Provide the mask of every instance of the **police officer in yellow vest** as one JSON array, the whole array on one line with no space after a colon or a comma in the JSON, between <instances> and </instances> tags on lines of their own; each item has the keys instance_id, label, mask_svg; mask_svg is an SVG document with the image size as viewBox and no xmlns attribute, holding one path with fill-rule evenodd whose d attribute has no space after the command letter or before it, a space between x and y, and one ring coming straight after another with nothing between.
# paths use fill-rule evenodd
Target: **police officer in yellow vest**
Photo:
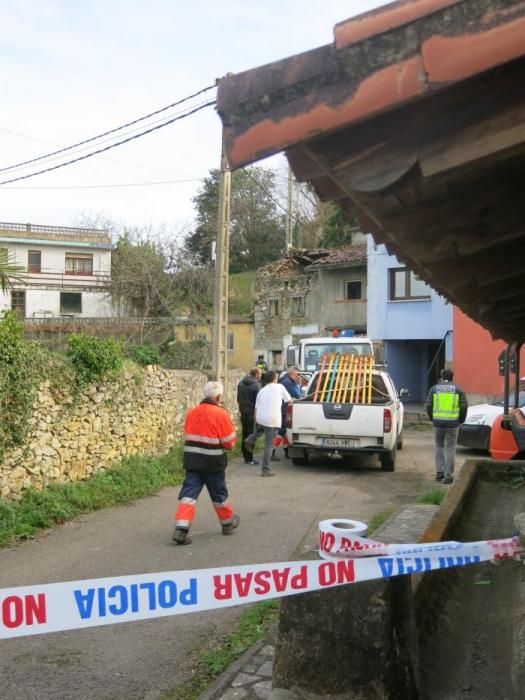
<instances>
[{"instance_id":1,"label":"police officer in yellow vest","mask_svg":"<svg viewBox=\"0 0 525 700\"><path fill-rule=\"evenodd\" d=\"M467 414L468 404L466 396L462 389L453 383L453 372L449 369L444 369L441 375L441 382L432 387L429 392L426 404L427 413L434 426L435 442L435 452L436 480L450 485L453 481L455 453L459 425L464 423Z\"/></svg>"}]
</instances>

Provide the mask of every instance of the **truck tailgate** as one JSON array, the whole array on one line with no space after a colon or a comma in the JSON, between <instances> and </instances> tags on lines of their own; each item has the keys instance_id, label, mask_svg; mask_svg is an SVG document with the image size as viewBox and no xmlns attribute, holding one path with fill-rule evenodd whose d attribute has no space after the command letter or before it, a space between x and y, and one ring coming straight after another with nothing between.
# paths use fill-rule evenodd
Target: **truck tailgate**
<instances>
[{"instance_id":1,"label":"truck tailgate","mask_svg":"<svg viewBox=\"0 0 525 700\"><path fill-rule=\"evenodd\" d=\"M322 446L330 446L324 439L351 438L383 438L383 421L384 409L390 407L383 405L376 406L368 405L298 402L293 407L292 430L293 436L293 442L305 442Z\"/></svg>"}]
</instances>

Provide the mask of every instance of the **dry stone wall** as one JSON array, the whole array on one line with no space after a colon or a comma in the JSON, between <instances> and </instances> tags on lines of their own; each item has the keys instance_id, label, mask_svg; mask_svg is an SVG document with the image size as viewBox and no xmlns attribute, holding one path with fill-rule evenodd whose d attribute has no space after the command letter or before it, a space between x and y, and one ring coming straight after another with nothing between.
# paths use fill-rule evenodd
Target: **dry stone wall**
<instances>
[{"instance_id":1,"label":"dry stone wall","mask_svg":"<svg viewBox=\"0 0 525 700\"><path fill-rule=\"evenodd\" d=\"M202 389L208 378L199 371L171 370L150 366L143 370L125 371L117 381L91 386L80 398L66 394L56 398L47 382L42 384L36 396L29 435L25 446L6 452L0 465L0 496L15 499L28 487L42 489L50 483L83 480L128 456L140 454L159 454L166 451L182 435L185 411L202 400ZM234 370L230 372L225 403L233 417L237 419L236 386L242 375L241 370Z\"/></svg>"}]
</instances>

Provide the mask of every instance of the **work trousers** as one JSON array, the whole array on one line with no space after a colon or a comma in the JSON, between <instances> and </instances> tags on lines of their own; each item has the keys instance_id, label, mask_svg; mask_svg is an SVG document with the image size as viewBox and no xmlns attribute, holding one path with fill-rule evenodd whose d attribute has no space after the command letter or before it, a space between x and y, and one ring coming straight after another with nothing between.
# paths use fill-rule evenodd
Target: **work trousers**
<instances>
[{"instance_id":1,"label":"work trousers","mask_svg":"<svg viewBox=\"0 0 525 700\"><path fill-rule=\"evenodd\" d=\"M185 477L179 496L179 503L175 515L175 522L176 528L189 530L196 513L196 502L204 486L206 486L217 516L222 526L228 525L232 523L234 513L229 499L224 470L215 472L193 471L186 470Z\"/></svg>"},{"instance_id":2,"label":"work trousers","mask_svg":"<svg viewBox=\"0 0 525 700\"><path fill-rule=\"evenodd\" d=\"M251 461L253 458L253 453L248 450L244 444L244 442L254 431L255 426L254 423L254 414L249 414L241 413L240 416L241 420L242 434L241 447L242 445L242 453L245 461Z\"/></svg>"},{"instance_id":3,"label":"work trousers","mask_svg":"<svg viewBox=\"0 0 525 700\"><path fill-rule=\"evenodd\" d=\"M455 452L458 434L458 427L453 427L449 428L443 427L434 427L435 443L435 459L436 473L444 473L445 477L448 476L452 477L454 473Z\"/></svg>"},{"instance_id":4,"label":"work trousers","mask_svg":"<svg viewBox=\"0 0 525 700\"><path fill-rule=\"evenodd\" d=\"M274 440L277 434L278 428L272 427L263 426L264 434L264 448L262 462L262 473L270 471L270 462L273 450L274 450Z\"/></svg>"}]
</instances>

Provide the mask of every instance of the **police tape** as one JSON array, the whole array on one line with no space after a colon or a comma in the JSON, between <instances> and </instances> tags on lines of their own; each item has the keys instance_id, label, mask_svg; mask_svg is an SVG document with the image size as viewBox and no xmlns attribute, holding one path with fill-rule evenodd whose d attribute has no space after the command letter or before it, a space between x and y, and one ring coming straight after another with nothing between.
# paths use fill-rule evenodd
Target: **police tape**
<instances>
[{"instance_id":1,"label":"police tape","mask_svg":"<svg viewBox=\"0 0 525 700\"><path fill-rule=\"evenodd\" d=\"M402 544L387 544L370 539L366 537L368 529L366 524L359 521L343 519L332 519L319 522L319 555L324 559L352 557L387 556L405 556L438 553L445 551L456 551L466 545L456 541L445 541L434 543ZM480 548L484 548L495 553L495 558L506 558L515 556L516 550L516 537L512 538L469 543Z\"/></svg>"},{"instance_id":2,"label":"police tape","mask_svg":"<svg viewBox=\"0 0 525 700\"><path fill-rule=\"evenodd\" d=\"M86 628L117 623L152 619L195 612L219 609L349 584L445 569L518 556L521 552L519 537L509 539L466 543L441 543L429 545L381 545L388 554L354 558L348 556L329 560L294 561L123 576L0 589L0 639Z\"/></svg>"}]
</instances>

